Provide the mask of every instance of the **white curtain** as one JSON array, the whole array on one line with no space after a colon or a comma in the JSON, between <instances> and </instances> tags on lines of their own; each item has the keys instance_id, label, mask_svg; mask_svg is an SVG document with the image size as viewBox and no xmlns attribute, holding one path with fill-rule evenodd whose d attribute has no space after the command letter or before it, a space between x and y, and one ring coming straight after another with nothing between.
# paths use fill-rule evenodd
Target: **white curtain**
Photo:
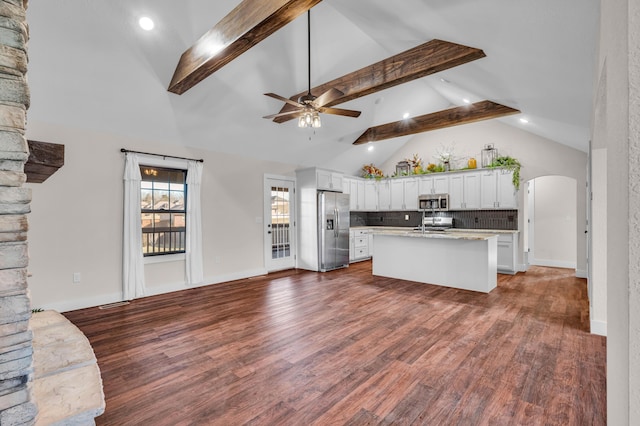
<instances>
[{"instance_id":1,"label":"white curtain","mask_svg":"<svg viewBox=\"0 0 640 426\"><path fill-rule=\"evenodd\" d=\"M123 245L123 300L131 300L135 298L144 296L145 291L144 278L144 269L142 248L141 221L141 192L140 188L141 178L138 155L133 153L126 153L124 177L124 222Z\"/></svg>"},{"instance_id":2,"label":"white curtain","mask_svg":"<svg viewBox=\"0 0 640 426\"><path fill-rule=\"evenodd\" d=\"M203 166L203 162L193 161L189 161L187 171L187 197L186 222L187 226L186 237L186 276L188 285L199 284L204 281L203 272L202 239L201 198L201 185Z\"/></svg>"}]
</instances>

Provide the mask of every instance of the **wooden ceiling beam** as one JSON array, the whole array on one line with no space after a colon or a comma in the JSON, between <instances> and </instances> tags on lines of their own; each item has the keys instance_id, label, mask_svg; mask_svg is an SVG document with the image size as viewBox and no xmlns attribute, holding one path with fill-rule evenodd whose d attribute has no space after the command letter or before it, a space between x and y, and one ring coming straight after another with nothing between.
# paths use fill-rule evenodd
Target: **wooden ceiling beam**
<instances>
[{"instance_id":1,"label":"wooden ceiling beam","mask_svg":"<svg viewBox=\"0 0 640 426\"><path fill-rule=\"evenodd\" d=\"M182 94L237 57L320 2L322 0L244 0L193 45L182 54L171 81L168 90L177 94Z\"/></svg>"},{"instance_id":2,"label":"wooden ceiling beam","mask_svg":"<svg viewBox=\"0 0 640 426\"><path fill-rule=\"evenodd\" d=\"M24 172L27 177L26 181L30 183L42 183L64 165L65 147L63 144L59 144L28 140L29 156L27 161L24 166Z\"/></svg>"},{"instance_id":3,"label":"wooden ceiling beam","mask_svg":"<svg viewBox=\"0 0 640 426\"><path fill-rule=\"evenodd\" d=\"M520 112L519 110L487 100L468 105L461 106L404 120L393 122L369 128L352 144L356 145L424 132L505 116L515 114Z\"/></svg>"},{"instance_id":4,"label":"wooden ceiling beam","mask_svg":"<svg viewBox=\"0 0 640 426\"><path fill-rule=\"evenodd\" d=\"M408 50L313 88L311 92L318 96L330 89L334 88L344 93L344 95L332 101L325 106L332 106L342 103L435 73L461 65L486 56L483 50L441 40L435 39ZM276 117L273 121L280 123L287 121L293 117ZM285 104L280 113L294 110L292 106ZM302 95L306 94L306 90L289 98L296 101Z\"/></svg>"}]
</instances>

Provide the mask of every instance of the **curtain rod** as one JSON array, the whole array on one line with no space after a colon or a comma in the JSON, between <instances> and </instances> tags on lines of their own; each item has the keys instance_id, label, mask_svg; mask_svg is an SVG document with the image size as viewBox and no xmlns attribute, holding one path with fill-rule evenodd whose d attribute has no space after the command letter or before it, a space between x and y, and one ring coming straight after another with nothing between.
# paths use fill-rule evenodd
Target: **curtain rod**
<instances>
[{"instance_id":1,"label":"curtain rod","mask_svg":"<svg viewBox=\"0 0 640 426\"><path fill-rule=\"evenodd\" d=\"M153 153L145 152L130 150L123 148L120 151L124 153L133 153L149 155L162 157L167 158L171 158L187 160L201 162L203 163L205 161L202 159L195 159L183 157L169 155L157 154Z\"/></svg>"}]
</instances>

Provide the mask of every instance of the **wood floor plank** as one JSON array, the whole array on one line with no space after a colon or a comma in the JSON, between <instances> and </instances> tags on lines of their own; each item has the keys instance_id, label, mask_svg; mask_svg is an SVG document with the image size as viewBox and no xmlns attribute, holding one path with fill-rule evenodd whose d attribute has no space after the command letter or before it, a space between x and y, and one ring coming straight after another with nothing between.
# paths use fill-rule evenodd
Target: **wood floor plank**
<instances>
[{"instance_id":1,"label":"wood floor plank","mask_svg":"<svg viewBox=\"0 0 640 426\"><path fill-rule=\"evenodd\" d=\"M107 309L92 308L64 313L91 340L101 371L106 399L106 412L95 420L98 425L341 425L430 425L434 424L487 425L537 424L552 425L606 425L606 338L588 334L589 319L586 280L576 278L573 269L532 267L525 273L498 276L498 288L486 294L371 276L371 262L360 262L342 270L323 273L294 270L135 300L128 305Z\"/></svg>"}]
</instances>

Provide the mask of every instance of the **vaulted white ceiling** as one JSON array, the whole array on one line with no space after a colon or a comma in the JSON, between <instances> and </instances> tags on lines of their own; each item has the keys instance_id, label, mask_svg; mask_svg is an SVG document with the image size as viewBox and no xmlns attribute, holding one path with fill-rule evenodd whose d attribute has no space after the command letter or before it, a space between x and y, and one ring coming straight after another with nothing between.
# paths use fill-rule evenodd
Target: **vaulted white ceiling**
<instances>
[{"instance_id":1,"label":"vaulted white ceiling","mask_svg":"<svg viewBox=\"0 0 640 426\"><path fill-rule=\"evenodd\" d=\"M489 99L523 111L519 114L498 120L586 152L588 145L600 2L593 0L401 0L324 0L311 10L312 87L436 38L485 50L485 58L339 105L339 107L363 111L359 118L323 115L323 127L317 130L299 129L294 120L280 125L261 117L279 111L283 104L262 94L271 91L287 97L307 89L306 15L303 15L180 96L166 91L181 54L237 5L238 0L113 0L105 1L63 0L30 2L27 16L31 33L29 48L29 81L33 99L28 119L181 145L303 165L339 164L344 170L357 170L365 161L380 163L409 140L410 136L376 142L374 152L351 144L366 128L401 119L405 111L417 116L461 104L464 97L472 101ZM136 20L146 14L157 24L151 33L139 28ZM520 124L520 117L527 117L529 124Z\"/></svg>"}]
</instances>

